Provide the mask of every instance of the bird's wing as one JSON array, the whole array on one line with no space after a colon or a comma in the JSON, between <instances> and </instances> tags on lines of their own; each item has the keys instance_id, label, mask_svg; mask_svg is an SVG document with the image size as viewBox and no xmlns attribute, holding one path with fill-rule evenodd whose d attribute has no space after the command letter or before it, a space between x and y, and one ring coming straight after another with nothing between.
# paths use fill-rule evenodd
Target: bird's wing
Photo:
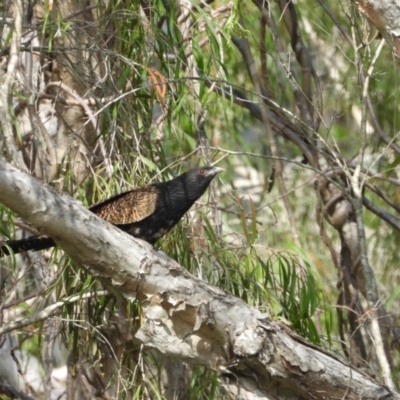
<instances>
[{"instance_id":1,"label":"bird's wing","mask_svg":"<svg viewBox=\"0 0 400 400\"><path fill-rule=\"evenodd\" d=\"M145 187L122 193L108 199L103 202L90 207L90 210L102 219L115 225L120 225L129 224L140 221L151 215L155 210L159 193L158 189L155 187Z\"/></svg>"}]
</instances>

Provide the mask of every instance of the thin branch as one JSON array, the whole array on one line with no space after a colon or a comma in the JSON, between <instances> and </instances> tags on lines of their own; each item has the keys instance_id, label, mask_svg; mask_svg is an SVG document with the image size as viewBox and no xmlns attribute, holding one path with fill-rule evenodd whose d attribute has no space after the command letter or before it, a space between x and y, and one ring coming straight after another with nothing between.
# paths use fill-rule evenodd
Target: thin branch
<instances>
[{"instance_id":1,"label":"thin branch","mask_svg":"<svg viewBox=\"0 0 400 400\"><path fill-rule=\"evenodd\" d=\"M93 114L92 110L91 110L86 102L76 92L61 81L54 82L50 82L47 84L47 88L54 86L63 90L76 99L79 103L85 112L89 120L92 125L94 132L98 132L97 121L95 118L96 114ZM106 169L107 176L110 177L112 174L113 170L109 156L106 153L104 142L101 136L99 136L99 143Z\"/></svg>"},{"instance_id":2,"label":"thin branch","mask_svg":"<svg viewBox=\"0 0 400 400\"><path fill-rule=\"evenodd\" d=\"M383 38L375 53L368 70L366 76L363 76L362 87L361 110L362 110L360 138L361 138L360 153L360 163L355 169L353 175L349 177L355 198L352 204L356 220L359 246L360 252L360 258L362 274L365 281L365 294L369 309L373 310L379 299L378 289L375 274L368 260L367 243L365 233L365 228L362 210L363 201L362 186L359 179L362 165L367 145L366 138L367 108L367 103L366 99L369 88L369 83L377 60L384 43ZM371 333L374 343L375 352L386 384L393 392L397 389L393 381L391 370L388 359L387 353L386 355L382 336L384 335L379 326L378 319L379 314L376 312L370 312L369 317L371 328ZM353 38L356 63L360 77L362 74L363 65L360 61L359 56L359 52L356 46L356 42ZM379 307L384 310L383 306Z\"/></svg>"},{"instance_id":3,"label":"thin branch","mask_svg":"<svg viewBox=\"0 0 400 400\"><path fill-rule=\"evenodd\" d=\"M300 248L302 247L300 238L293 212L288 196L282 196L287 192L283 178L282 165L279 159L279 153L277 143L273 134L265 106L261 105L260 108L262 121L266 132L271 153L274 157L274 165L280 193L288 216L292 233L294 244ZM240 50L252 81L256 91L261 97L263 94L258 75L255 68L255 64L253 59L248 41L245 39L240 39L232 38L234 43Z\"/></svg>"},{"instance_id":4,"label":"thin branch","mask_svg":"<svg viewBox=\"0 0 400 400\"><path fill-rule=\"evenodd\" d=\"M13 399L17 398L23 400L34 400L34 398L17 389L16 389L10 385L4 382L0 382L0 394L3 395L8 396L6 397L1 396L3 397L1 398Z\"/></svg>"},{"instance_id":5,"label":"thin branch","mask_svg":"<svg viewBox=\"0 0 400 400\"><path fill-rule=\"evenodd\" d=\"M108 291L102 290L103 291L98 291L71 296L64 299L53 304L38 312L32 316L20 319L0 326L0 336L6 333L14 330L23 328L39 322L49 318L55 314L58 310L67 304L70 304L84 299L101 296L108 294Z\"/></svg>"},{"instance_id":6,"label":"thin branch","mask_svg":"<svg viewBox=\"0 0 400 400\"><path fill-rule=\"evenodd\" d=\"M363 205L369 210L373 213L380 218L385 221L400 233L400 224L399 220L395 218L389 213L383 210L377 206L372 203L371 201L364 197L363 198Z\"/></svg>"}]
</instances>

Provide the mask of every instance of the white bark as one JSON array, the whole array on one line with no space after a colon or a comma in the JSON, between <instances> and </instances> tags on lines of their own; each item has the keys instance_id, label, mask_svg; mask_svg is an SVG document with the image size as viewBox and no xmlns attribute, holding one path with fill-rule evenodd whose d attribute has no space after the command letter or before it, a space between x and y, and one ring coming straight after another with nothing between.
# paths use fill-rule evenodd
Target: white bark
<instances>
[{"instance_id":1,"label":"white bark","mask_svg":"<svg viewBox=\"0 0 400 400\"><path fill-rule=\"evenodd\" d=\"M129 298L137 298L143 302L143 324L136 336L147 346L156 348L163 353L196 365L205 365L219 372L222 384L233 398L254 399L324 399L335 398L358 399L392 399L397 398L364 374L352 369L346 364L303 340L284 326L248 306L239 299L192 276L175 262L162 253L153 250L147 243L133 238L98 218L75 201L58 193L0 160L0 201L42 232L52 237L57 243L75 262L89 270L117 293Z\"/></svg>"},{"instance_id":2,"label":"white bark","mask_svg":"<svg viewBox=\"0 0 400 400\"><path fill-rule=\"evenodd\" d=\"M396 0L361 0L356 2L360 11L367 17L371 24L375 26L387 43L393 50L396 55L400 58L400 3Z\"/></svg>"}]
</instances>

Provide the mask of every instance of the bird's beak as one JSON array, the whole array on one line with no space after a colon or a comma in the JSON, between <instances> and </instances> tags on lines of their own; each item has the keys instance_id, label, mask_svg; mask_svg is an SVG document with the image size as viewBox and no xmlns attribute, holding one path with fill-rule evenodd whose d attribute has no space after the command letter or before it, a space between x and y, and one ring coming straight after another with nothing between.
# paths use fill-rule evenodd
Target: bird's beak
<instances>
[{"instance_id":1,"label":"bird's beak","mask_svg":"<svg viewBox=\"0 0 400 400\"><path fill-rule=\"evenodd\" d=\"M214 166L212 170L211 170L208 172L214 176L221 172L225 171L225 169L218 167Z\"/></svg>"}]
</instances>

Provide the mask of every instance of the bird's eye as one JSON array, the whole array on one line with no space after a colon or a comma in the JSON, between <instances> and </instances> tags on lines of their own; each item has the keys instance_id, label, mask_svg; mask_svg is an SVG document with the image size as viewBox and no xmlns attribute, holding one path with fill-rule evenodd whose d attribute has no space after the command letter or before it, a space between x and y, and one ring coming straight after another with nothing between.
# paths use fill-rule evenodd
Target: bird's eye
<instances>
[{"instance_id":1,"label":"bird's eye","mask_svg":"<svg viewBox=\"0 0 400 400\"><path fill-rule=\"evenodd\" d=\"M205 169L202 169L199 171L200 175L205 175L206 171Z\"/></svg>"}]
</instances>

